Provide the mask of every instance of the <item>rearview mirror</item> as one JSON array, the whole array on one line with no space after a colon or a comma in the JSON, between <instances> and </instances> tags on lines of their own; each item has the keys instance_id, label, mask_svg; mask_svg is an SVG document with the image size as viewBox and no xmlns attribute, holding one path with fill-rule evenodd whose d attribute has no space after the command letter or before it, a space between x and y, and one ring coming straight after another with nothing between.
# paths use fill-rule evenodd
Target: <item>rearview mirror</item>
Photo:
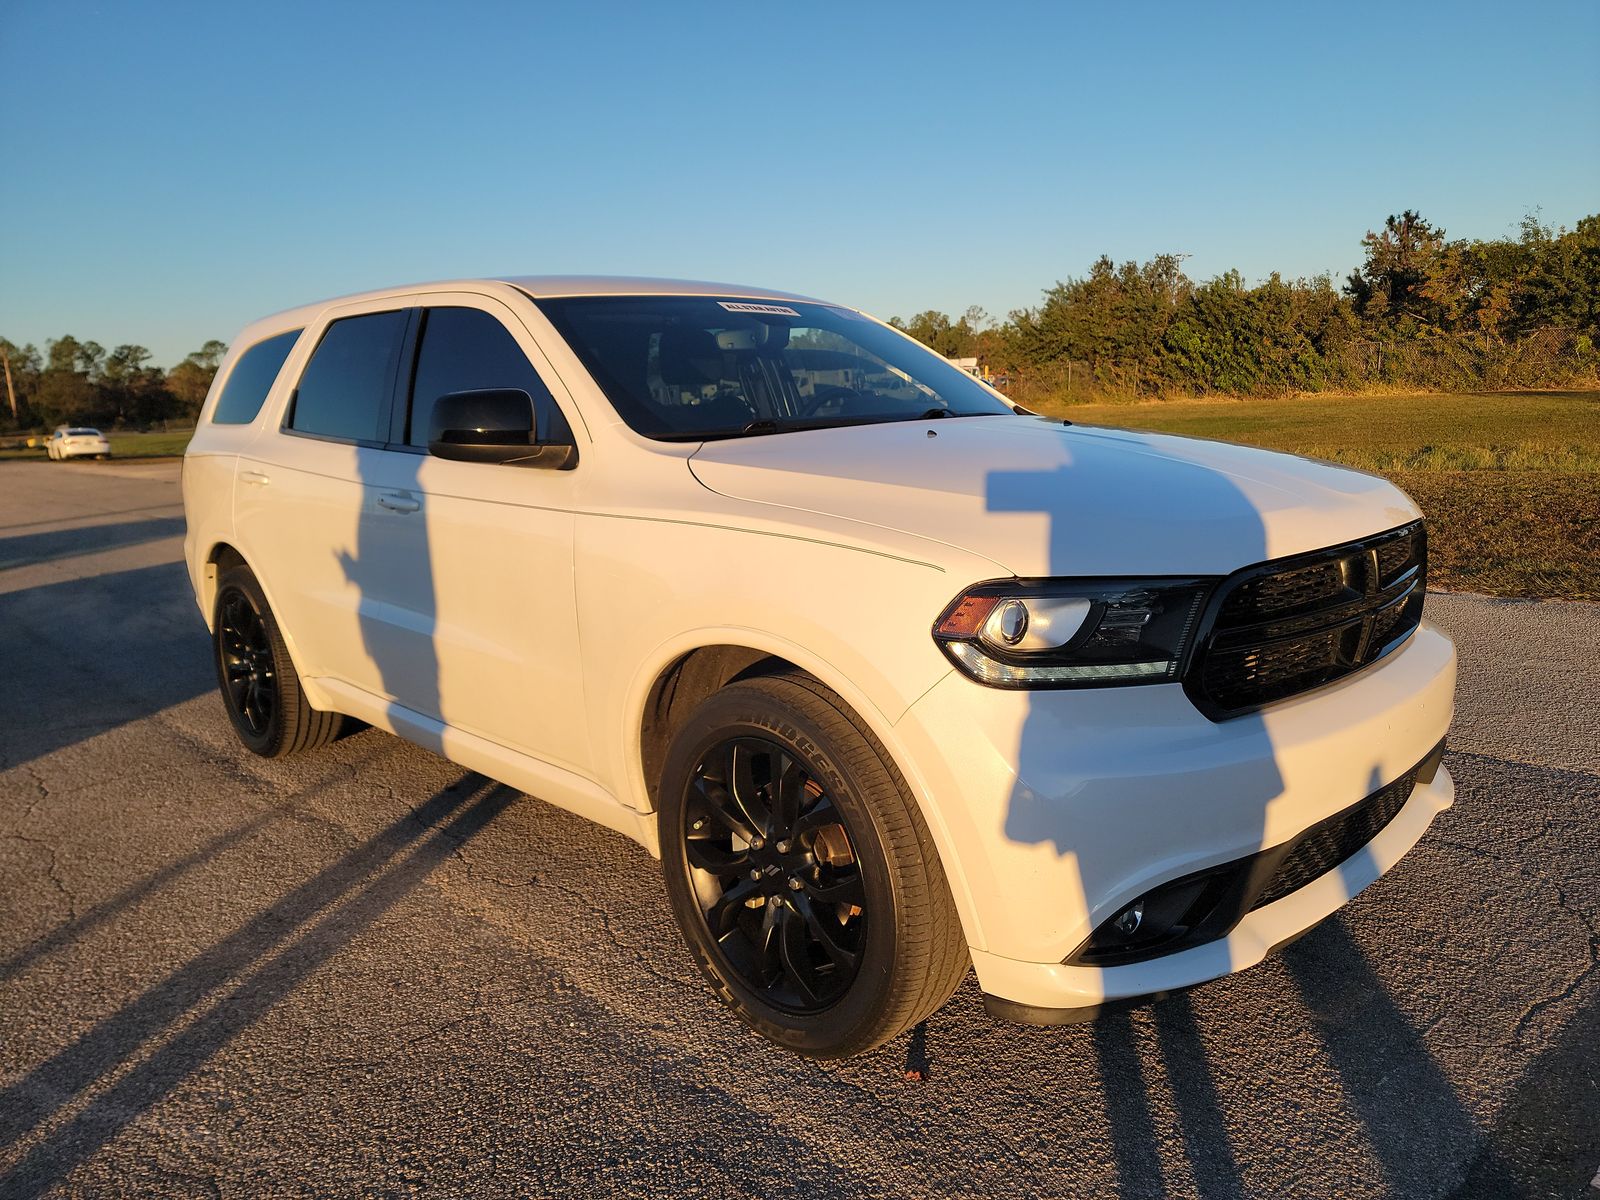
<instances>
[{"instance_id":1,"label":"rearview mirror","mask_svg":"<svg viewBox=\"0 0 1600 1200\"><path fill-rule=\"evenodd\" d=\"M502 464L549 469L566 469L576 464L576 447L569 444L538 444L534 401L528 392L518 389L489 389L449 393L437 399L430 418L428 450L435 457L459 461Z\"/></svg>"}]
</instances>

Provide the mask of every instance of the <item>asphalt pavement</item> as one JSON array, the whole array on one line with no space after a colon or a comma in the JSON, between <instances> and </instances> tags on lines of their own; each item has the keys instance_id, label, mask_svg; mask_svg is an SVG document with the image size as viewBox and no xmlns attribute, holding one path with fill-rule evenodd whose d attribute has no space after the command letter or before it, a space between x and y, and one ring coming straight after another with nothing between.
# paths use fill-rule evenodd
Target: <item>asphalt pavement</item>
<instances>
[{"instance_id":1,"label":"asphalt pavement","mask_svg":"<svg viewBox=\"0 0 1600 1200\"><path fill-rule=\"evenodd\" d=\"M1167 1001L1076 1028L1034 1029L989 1019L972 980L917 1032L845 1064L811 1064L756 1039L715 1003L679 944L655 862L629 841L370 729L307 757L266 763L241 750L225 718L182 565L178 464L103 464L0 463L0 1195L376 1195L1588 1197L1600 1156L1600 606L1433 595L1428 614L1457 637L1464 664L1449 755L1459 799L1403 862L1322 927L1256 968Z\"/></svg>"}]
</instances>

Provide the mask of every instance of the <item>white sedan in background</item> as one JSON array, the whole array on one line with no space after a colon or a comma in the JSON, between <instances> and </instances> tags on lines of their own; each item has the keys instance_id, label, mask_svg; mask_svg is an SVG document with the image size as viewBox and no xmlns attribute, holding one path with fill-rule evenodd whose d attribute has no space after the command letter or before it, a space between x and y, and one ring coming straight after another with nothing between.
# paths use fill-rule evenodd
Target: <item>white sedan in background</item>
<instances>
[{"instance_id":1,"label":"white sedan in background","mask_svg":"<svg viewBox=\"0 0 1600 1200\"><path fill-rule=\"evenodd\" d=\"M77 457L109 458L112 452L108 439L99 430L88 427L57 426L46 443L47 458L58 462Z\"/></svg>"}]
</instances>

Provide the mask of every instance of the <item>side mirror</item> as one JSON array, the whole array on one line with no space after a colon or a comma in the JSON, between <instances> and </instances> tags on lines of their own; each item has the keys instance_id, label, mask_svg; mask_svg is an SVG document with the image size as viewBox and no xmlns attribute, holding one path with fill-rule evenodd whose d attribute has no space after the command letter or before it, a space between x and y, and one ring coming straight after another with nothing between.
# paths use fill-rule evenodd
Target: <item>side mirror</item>
<instances>
[{"instance_id":1,"label":"side mirror","mask_svg":"<svg viewBox=\"0 0 1600 1200\"><path fill-rule=\"evenodd\" d=\"M534 401L528 392L518 389L488 389L450 393L438 398L431 414L428 449L433 456L459 461L502 464L549 469L567 469L576 464L577 454L575 445L539 445L537 439Z\"/></svg>"}]
</instances>

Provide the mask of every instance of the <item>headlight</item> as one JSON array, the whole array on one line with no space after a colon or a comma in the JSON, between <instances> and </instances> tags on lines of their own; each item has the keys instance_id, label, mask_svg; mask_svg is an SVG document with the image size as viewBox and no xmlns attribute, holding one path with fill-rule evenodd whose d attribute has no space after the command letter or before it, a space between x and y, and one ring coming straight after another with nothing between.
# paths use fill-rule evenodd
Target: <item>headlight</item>
<instances>
[{"instance_id":1,"label":"headlight","mask_svg":"<svg viewBox=\"0 0 1600 1200\"><path fill-rule=\"evenodd\" d=\"M1206 600L1215 579L1021 580L978 585L955 599L936 623L933 635L943 651L965 674L986 685L1007 688L1084 687L1166 682L1178 679Z\"/></svg>"}]
</instances>

